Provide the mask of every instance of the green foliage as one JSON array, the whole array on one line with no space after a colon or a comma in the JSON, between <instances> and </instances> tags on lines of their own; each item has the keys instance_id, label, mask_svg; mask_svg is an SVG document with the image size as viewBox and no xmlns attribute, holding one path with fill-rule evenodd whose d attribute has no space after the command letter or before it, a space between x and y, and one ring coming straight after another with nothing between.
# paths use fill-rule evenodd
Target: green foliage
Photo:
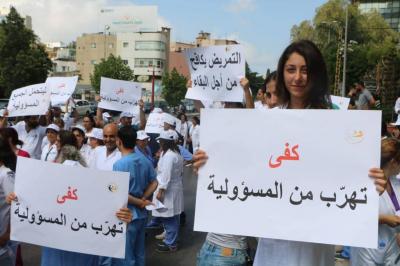
<instances>
[{"instance_id":1,"label":"green foliage","mask_svg":"<svg viewBox=\"0 0 400 266\"><path fill-rule=\"evenodd\" d=\"M168 104L170 106L178 106L184 98L186 93L186 85L187 81L186 77L178 73L178 72L175 68L170 72L172 73L165 72L162 78L162 85L163 87L161 95L165 100Z\"/></svg>"},{"instance_id":2,"label":"green foliage","mask_svg":"<svg viewBox=\"0 0 400 266\"><path fill-rule=\"evenodd\" d=\"M264 78L256 72L252 72L247 62L246 61L245 68L245 73L246 77L249 81L250 86L252 93L254 97L257 95L257 91L261 88L264 82Z\"/></svg>"},{"instance_id":3,"label":"green foliage","mask_svg":"<svg viewBox=\"0 0 400 266\"><path fill-rule=\"evenodd\" d=\"M24 19L20 16L15 8L11 7L10 12L0 26L0 97L7 97L11 94L12 90L25 86L37 83L41 83L45 81L48 73L51 69L52 63L44 49L33 32L25 27L24 23Z\"/></svg>"},{"instance_id":4,"label":"green foliage","mask_svg":"<svg viewBox=\"0 0 400 266\"><path fill-rule=\"evenodd\" d=\"M128 67L130 66L125 65L123 61L120 57L116 57L111 53L106 60L102 59L100 63L95 66L94 73L90 77L92 87L95 89L96 93L100 93L100 85L101 77L103 77L121 80L132 81L134 77L133 71Z\"/></svg>"},{"instance_id":5,"label":"green foliage","mask_svg":"<svg viewBox=\"0 0 400 266\"><path fill-rule=\"evenodd\" d=\"M377 64L382 58L396 54L396 46L399 41L400 37L399 33L391 29L389 25L378 12L365 13L361 13L356 5L349 5L349 11L348 34L348 43L350 43L347 55L347 69L346 74L347 84L351 85L356 81L361 79L368 73L374 70ZM320 49L325 59L330 77L330 83L333 87L336 65L336 56L338 49L343 48L339 35L344 39L345 16L346 0L330 0L317 9L313 21L303 21L297 26L293 26L291 33L292 41L303 39L308 39L314 41Z\"/></svg>"}]
</instances>

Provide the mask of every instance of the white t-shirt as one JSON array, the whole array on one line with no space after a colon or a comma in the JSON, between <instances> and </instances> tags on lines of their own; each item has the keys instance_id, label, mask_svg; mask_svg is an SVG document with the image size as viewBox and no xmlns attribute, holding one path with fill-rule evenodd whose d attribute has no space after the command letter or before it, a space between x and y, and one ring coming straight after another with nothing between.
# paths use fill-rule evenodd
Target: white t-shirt
<instances>
[{"instance_id":1,"label":"white t-shirt","mask_svg":"<svg viewBox=\"0 0 400 266\"><path fill-rule=\"evenodd\" d=\"M117 148L109 155L107 157L107 150L106 146L99 146L101 147L97 147L94 151L93 156L90 167L95 169L112 171L114 163L121 158L121 154L118 150Z\"/></svg>"},{"instance_id":2,"label":"white t-shirt","mask_svg":"<svg viewBox=\"0 0 400 266\"><path fill-rule=\"evenodd\" d=\"M200 140L199 142L200 134L200 125L195 125L197 126L192 126L189 133L192 140L192 143L193 151L196 151L200 146Z\"/></svg>"},{"instance_id":3,"label":"white t-shirt","mask_svg":"<svg viewBox=\"0 0 400 266\"><path fill-rule=\"evenodd\" d=\"M0 235L3 235L6 231L8 227L10 214L10 205L6 203L5 199L8 194L14 191L14 172L9 169L3 165L4 166L0 166L0 222ZM0 247L0 258L4 254L10 250L7 245Z\"/></svg>"},{"instance_id":4,"label":"white t-shirt","mask_svg":"<svg viewBox=\"0 0 400 266\"><path fill-rule=\"evenodd\" d=\"M56 158L58 153L57 148L57 147L54 143L52 146L49 142L47 145L43 146L42 151L41 158L39 158L43 161L45 161L54 162Z\"/></svg>"},{"instance_id":5,"label":"white t-shirt","mask_svg":"<svg viewBox=\"0 0 400 266\"><path fill-rule=\"evenodd\" d=\"M27 132L25 126L25 121L21 121L12 127L17 131L18 135L18 138L24 143L21 148L26 151L30 154L31 158L38 159L40 159L41 155L41 146L43 137L46 135L46 127L38 126L38 127Z\"/></svg>"}]
</instances>

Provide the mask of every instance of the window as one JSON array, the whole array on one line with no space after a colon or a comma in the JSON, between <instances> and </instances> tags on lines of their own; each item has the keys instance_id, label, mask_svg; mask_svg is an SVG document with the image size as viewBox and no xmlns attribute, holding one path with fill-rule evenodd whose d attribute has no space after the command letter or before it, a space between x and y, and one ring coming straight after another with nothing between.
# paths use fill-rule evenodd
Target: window
<instances>
[{"instance_id":1,"label":"window","mask_svg":"<svg viewBox=\"0 0 400 266\"><path fill-rule=\"evenodd\" d=\"M91 48L96 48L96 43L91 43Z\"/></svg>"},{"instance_id":2,"label":"window","mask_svg":"<svg viewBox=\"0 0 400 266\"><path fill-rule=\"evenodd\" d=\"M157 68L163 68L164 64L164 60L162 59L144 58L136 58L135 61L134 67L143 68L145 68L154 66Z\"/></svg>"},{"instance_id":3,"label":"window","mask_svg":"<svg viewBox=\"0 0 400 266\"><path fill-rule=\"evenodd\" d=\"M128 60L122 60L125 65L128 65Z\"/></svg>"},{"instance_id":4,"label":"window","mask_svg":"<svg viewBox=\"0 0 400 266\"><path fill-rule=\"evenodd\" d=\"M139 50L154 51L165 51L165 43L160 41L136 41L135 44L135 50Z\"/></svg>"},{"instance_id":5,"label":"window","mask_svg":"<svg viewBox=\"0 0 400 266\"><path fill-rule=\"evenodd\" d=\"M129 44L128 42L123 42L123 47L126 48L130 45Z\"/></svg>"}]
</instances>

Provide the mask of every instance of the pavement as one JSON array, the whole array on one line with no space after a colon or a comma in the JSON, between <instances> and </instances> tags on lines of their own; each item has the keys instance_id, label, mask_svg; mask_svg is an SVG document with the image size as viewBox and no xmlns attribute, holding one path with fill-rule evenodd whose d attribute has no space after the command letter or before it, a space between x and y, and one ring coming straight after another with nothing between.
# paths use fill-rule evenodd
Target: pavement
<instances>
[{"instance_id":1,"label":"pavement","mask_svg":"<svg viewBox=\"0 0 400 266\"><path fill-rule=\"evenodd\" d=\"M185 226L181 227L179 245L178 251L171 253L158 253L155 249L158 241L154 237L162 231L160 230L148 230L146 236L146 265L151 266L192 266L196 265L196 256L202 245L205 239L206 233L202 232L194 232L193 229L196 192L197 178L193 173L191 168L184 167L184 200L186 217L187 221ZM40 247L28 244L22 244L22 253L24 262L24 266L36 266L40 265ZM348 261L337 261L335 266L349 266ZM256 242L254 238L250 242L251 248L256 249Z\"/></svg>"}]
</instances>

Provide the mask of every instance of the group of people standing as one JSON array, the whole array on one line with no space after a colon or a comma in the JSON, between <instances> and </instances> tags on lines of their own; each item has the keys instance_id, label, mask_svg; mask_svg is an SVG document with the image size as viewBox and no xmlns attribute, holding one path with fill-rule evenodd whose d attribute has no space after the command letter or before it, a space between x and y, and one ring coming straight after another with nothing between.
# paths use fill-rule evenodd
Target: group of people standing
<instances>
[{"instance_id":1,"label":"group of people standing","mask_svg":"<svg viewBox=\"0 0 400 266\"><path fill-rule=\"evenodd\" d=\"M178 116L181 121L181 127L178 133L175 122L168 119L164 120L164 130L157 136L144 132L145 118L141 102L139 124L132 124L132 114L122 112L118 123L104 120L103 111L98 107L96 119L90 116L83 117L83 126L71 124L68 130L50 120L47 126L40 126L38 117L31 116L12 126L7 126L7 120L3 118L0 139L0 220L9 221L9 203L18 198L13 192L14 173L17 156L28 156L53 163L61 163L81 167L89 167L102 170L130 172L128 206L116 211L117 217L127 224L126 259L106 258L47 248L42 249L42 265L145 265L145 230L148 217L146 206L152 205L164 207L154 209L148 226L161 225L165 232L163 239L155 248L161 252L176 252L183 209L183 168L186 161L192 161L195 171L207 163L207 151L201 150L200 136L200 120L196 117L192 117L190 126L184 113ZM277 70L269 75L257 94L255 103L251 94L248 80L244 77L240 82L244 92L243 103L226 102L222 103L209 103L195 102L196 107L226 108L287 109L333 109L330 98L327 69L321 53L315 44L309 41L298 41L289 45L284 51L278 63ZM351 265L395 265L398 260L400 238L396 229L400 224L398 195L400 186L397 177L400 171L400 142L393 138L384 138L381 147L381 168L371 168L367 174L373 180L380 198L379 235L378 249L351 248ZM331 245L262 238L258 242L254 265L267 266L325 266L334 265L335 247ZM246 236L229 235L210 232L197 256L197 265L247 265L250 261ZM15 248L9 240L10 224L1 222L0 227L0 265L15 265ZM191 87L190 80L187 87Z\"/></svg>"}]
</instances>

